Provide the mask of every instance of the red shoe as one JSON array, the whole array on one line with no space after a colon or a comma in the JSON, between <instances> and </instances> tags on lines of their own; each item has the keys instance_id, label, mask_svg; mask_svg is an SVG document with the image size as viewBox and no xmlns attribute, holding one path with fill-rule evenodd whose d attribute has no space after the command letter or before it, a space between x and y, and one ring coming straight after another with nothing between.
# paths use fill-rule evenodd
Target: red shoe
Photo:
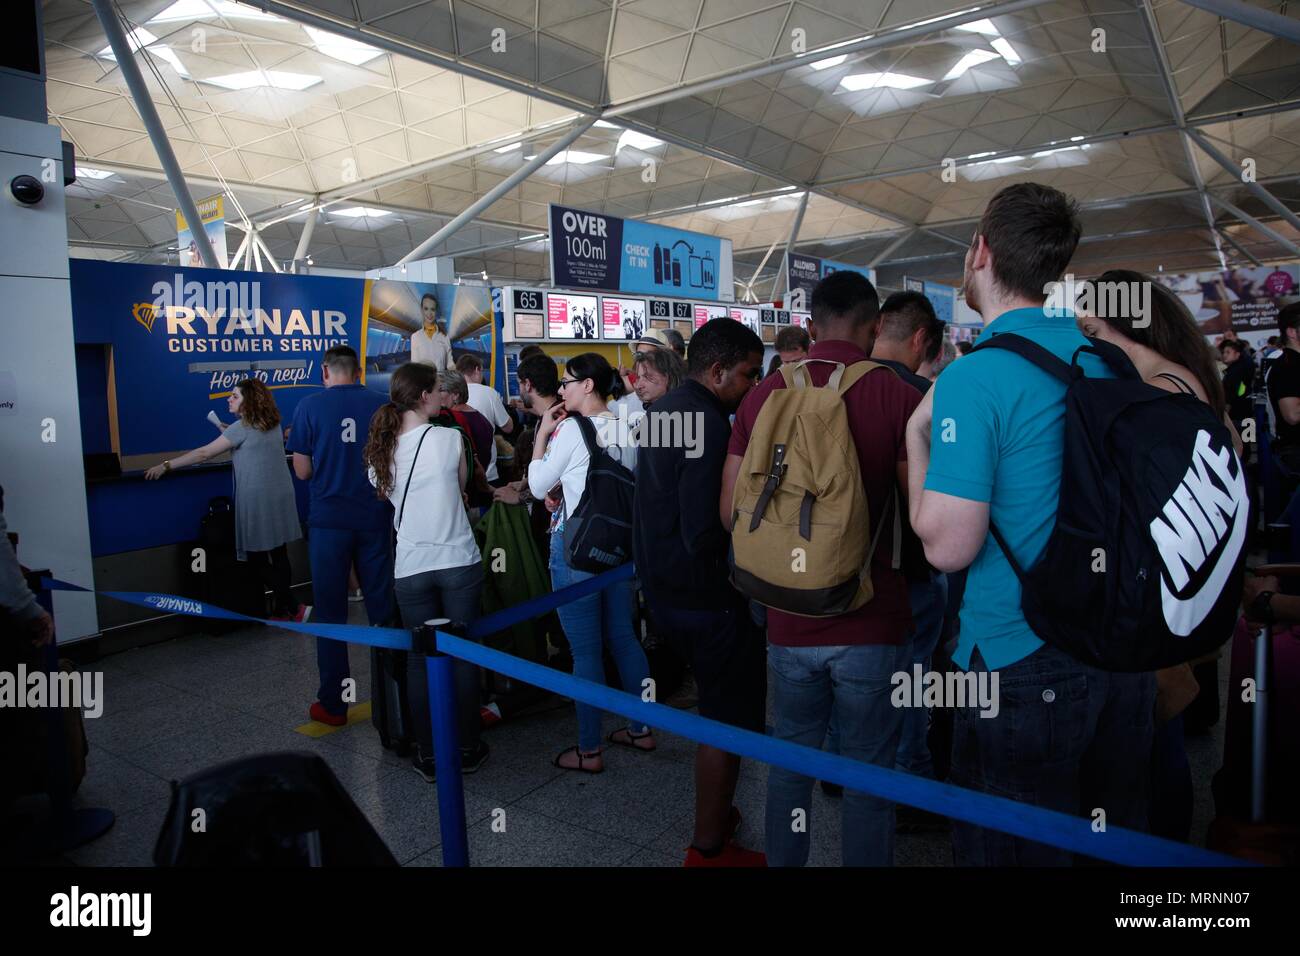
<instances>
[{"instance_id":1,"label":"red shoe","mask_svg":"<svg viewBox=\"0 0 1300 956\"><path fill-rule=\"evenodd\" d=\"M767 866L765 854L740 847L728 842L718 854L712 857L705 857L695 846L689 847L683 867L733 867L750 868Z\"/></svg>"},{"instance_id":2,"label":"red shoe","mask_svg":"<svg viewBox=\"0 0 1300 956\"><path fill-rule=\"evenodd\" d=\"M312 704L309 710L310 719L327 725L336 727L343 726L347 723L347 714L337 715L332 714L318 701Z\"/></svg>"}]
</instances>

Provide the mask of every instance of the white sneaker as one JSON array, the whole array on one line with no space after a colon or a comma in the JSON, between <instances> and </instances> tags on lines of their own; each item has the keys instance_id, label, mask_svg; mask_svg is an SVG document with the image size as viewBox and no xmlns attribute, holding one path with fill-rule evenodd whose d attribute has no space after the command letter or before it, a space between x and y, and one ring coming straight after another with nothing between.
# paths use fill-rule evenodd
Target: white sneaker
<instances>
[{"instance_id":1,"label":"white sneaker","mask_svg":"<svg viewBox=\"0 0 1300 956\"><path fill-rule=\"evenodd\" d=\"M350 594L348 600L352 603L359 603L365 600L361 589L358 589Z\"/></svg>"}]
</instances>

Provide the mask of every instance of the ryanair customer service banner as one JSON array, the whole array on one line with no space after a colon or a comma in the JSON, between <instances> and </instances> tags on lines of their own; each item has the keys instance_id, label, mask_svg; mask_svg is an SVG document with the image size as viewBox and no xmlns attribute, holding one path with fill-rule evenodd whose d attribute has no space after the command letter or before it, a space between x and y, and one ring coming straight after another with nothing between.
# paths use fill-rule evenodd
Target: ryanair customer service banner
<instances>
[{"instance_id":1,"label":"ryanair customer service banner","mask_svg":"<svg viewBox=\"0 0 1300 956\"><path fill-rule=\"evenodd\" d=\"M115 450L123 457L173 452L205 444L217 434L207 418L210 411L229 423L225 398L243 377L260 378L272 391L286 425L301 398L322 387L321 359L326 349L347 344L364 357L365 383L386 393L390 370L410 358L410 335L421 328L424 313L435 312L456 349L482 351L487 365L495 345L489 289L382 282L360 279L71 260L70 266L75 339L78 345L110 346L107 396L81 395L81 402L105 400L116 429ZM78 363L92 360L79 351Z\"/></svg>"}]
</instances>

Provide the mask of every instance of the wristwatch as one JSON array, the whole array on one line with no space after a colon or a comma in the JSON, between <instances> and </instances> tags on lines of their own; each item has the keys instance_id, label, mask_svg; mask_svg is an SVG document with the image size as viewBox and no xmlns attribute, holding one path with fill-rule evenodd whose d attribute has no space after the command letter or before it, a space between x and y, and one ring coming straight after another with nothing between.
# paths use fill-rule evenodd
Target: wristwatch
<instances>
[{"instance_id":1,"label":"wristwatch","mask_svg":"<svg viewBox=\"0 0 1300 956\"><path fill-rule=\"evenodd\" d=\"M1274 612L1271 606L1271 599L1275 592L1266 590L1257 594L1247 610L1249 619L1269 624L1274 622Z\"/></svg>"},{"instance_id":2,"label":"wristwatch","mask_svg":"<svg viewBox=\"0 0 1300 956\"><path fill-rule=\"evenodd\" d=\"M163 464L164 472L170 472L172 466L170 460L164 460Z\"/></svg>"}]
</instances>

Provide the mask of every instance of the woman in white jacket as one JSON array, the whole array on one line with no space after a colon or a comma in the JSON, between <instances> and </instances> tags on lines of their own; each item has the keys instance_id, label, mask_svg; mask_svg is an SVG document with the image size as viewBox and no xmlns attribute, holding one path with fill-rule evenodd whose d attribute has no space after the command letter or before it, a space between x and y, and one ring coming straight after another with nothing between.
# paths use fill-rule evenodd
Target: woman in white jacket
<instances>
[{"instance_id":1,"label":"woman in white jacket","mask_svg":"<svg viewBox=\"0 0 1300 956\"><path fill-rule=\"evenodd\" d=\"M563 533L564 523L580 500L586 483L590 455L576 422L565 422L565 415L580 414L590 419L605 450L631 470L634 465L634 446L616 444L617 420L605 404L616 374L605 359L596 353L584 353L568 360L559 391L562 402L551 408L539 423L527 478L533 497L555 499L550 492L558 486L563 491L552 516L550 562L553 588L557 590L593 577L592 573L571 568L566 561ZM632 629L633 593L631 581L623 581L559 607L558 613L573 655L575 675L604 684L603 647L608 644L625 690L640 695L650 674L646 656ZM595 774L604 770L601 754L601 710L578 702L579 743L555 757L555 767ZM634 724L611 733L608 741L642 751L655 750L654 738L646 725Z\"/></svg>"}]
</instances>

